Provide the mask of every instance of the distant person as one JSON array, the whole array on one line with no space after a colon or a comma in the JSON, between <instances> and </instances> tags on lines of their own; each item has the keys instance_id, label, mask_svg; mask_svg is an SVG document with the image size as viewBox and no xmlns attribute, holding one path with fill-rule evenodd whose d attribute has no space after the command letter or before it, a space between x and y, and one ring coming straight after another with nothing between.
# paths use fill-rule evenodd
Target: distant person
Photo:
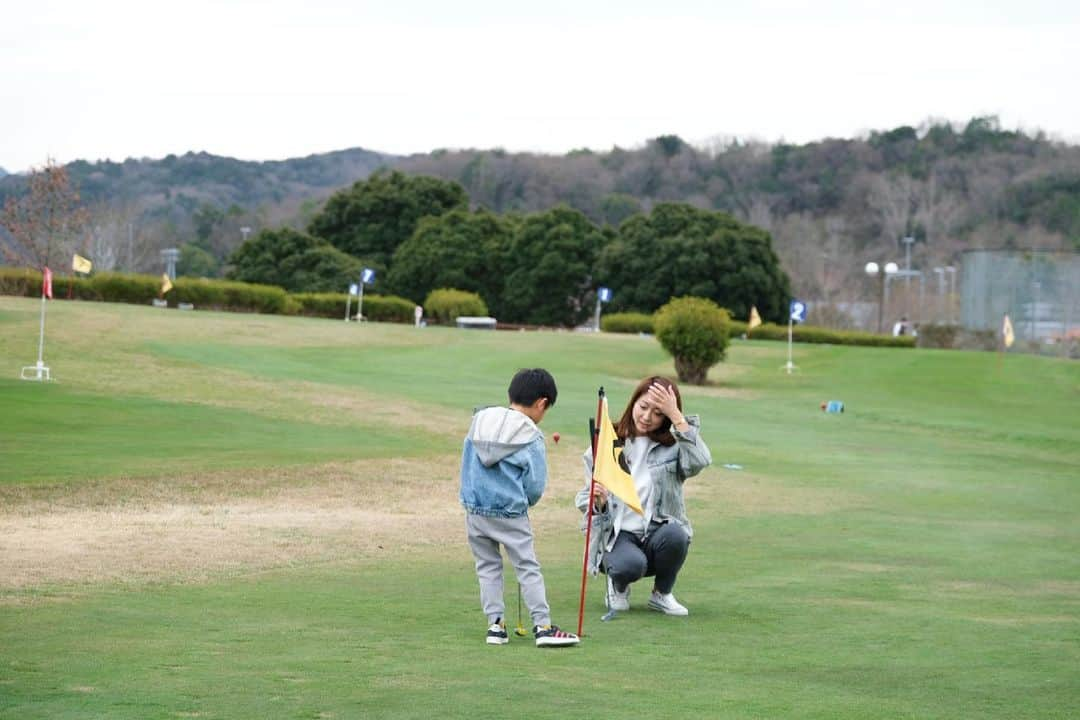
<instances>
[{"instance_id":1,"label":"distant person","mask_svg":"<svg viewBox=\"0 0 1080 720\"><path fill-rule=\"evenodd\" d=\"M892 334L895 338L907 334L908 328L908 322L906 316L902 316L901 319L894 324Z\"/></svg>"},{"instance_id":2,"label":"distant person","mask_svg":"<svg viewBox=\"0 0 1080 720\"><path fill-rule=\"evenodd\" d=\"M643 379L636 387L622 416L614 425L616 435L623 444L623 456L645 513L640 516L599 484L594 485L594 541L600 546L588 548L590 561L600 556L598 569L607 574L607 605L610 610L624 611L630 608L630 585L644 577L655 577L647 606L668 615L688 616L688 609L676 600L672 590L687 556L693 530L686 515L683 493L684 482L711 464L711 454L700 434L700 420L698 415L683 415L681 396L675 382L656 376ZM592 448L585 451L586 485L576 496L576 505L584 514L588 509L592 470Z\"/></svg>"},{"instance_id":3,"label":"distant person","mask_svg":"<svg viewBox=\"0 0 1080 720\"><path fill-rule=\"evenodd\" d=\"M547 483L546 449L543 435L537 426L558 396L553 376L543 368L520 370L513 378L508 389L509 407L490 407L475 412L462 453L460 500L466 511L467 540L474 556L482 607L489 625L486 638L488 644L501 645L509 641L505 620L502 547L511 562L532 619L535 644L539 647L576 645L580 638L552 624L543 576L534 549L534 538L527 510L540 500Z\"/></svg>"}]
</instances>

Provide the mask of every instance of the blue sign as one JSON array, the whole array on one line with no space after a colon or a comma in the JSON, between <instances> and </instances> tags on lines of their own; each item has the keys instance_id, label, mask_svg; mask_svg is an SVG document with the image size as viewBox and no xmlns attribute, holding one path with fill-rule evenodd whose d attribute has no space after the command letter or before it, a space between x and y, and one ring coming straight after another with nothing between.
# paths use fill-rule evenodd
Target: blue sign
<instances>
[{"instance_id":1,"label":"blue sign","mask_svg":"<svg viewBox=\"0 0 1080 720\"><path fill-rule=\"evenodd\" d=\"M369 268L364 268L361 277L361 281L365 284L371 284L375 281L376 270Z\"/></svg>"},{"instance_id":2,"label":"blue sign","mask_svg":"<svg viewBox=\"0 0 1080 720\"><path fill-rule=\"evenodd\" d=\"M609 302L612 296L612 292L610 288L604 287L599 287L597 291L599 300L604 303Z\"/></svg>"},{"instance_id":3,"label":"blue sign","mask_svg":"<svg viewBox=\"0 0 1080 720\"><path fill-rule=\"evenodd\" d=\"M807 309L808 309L806 304L798 300L792 299L790 305L790 316L791 320L797 323L801 323L805 321Z\"/></svg>"}]
</instances>

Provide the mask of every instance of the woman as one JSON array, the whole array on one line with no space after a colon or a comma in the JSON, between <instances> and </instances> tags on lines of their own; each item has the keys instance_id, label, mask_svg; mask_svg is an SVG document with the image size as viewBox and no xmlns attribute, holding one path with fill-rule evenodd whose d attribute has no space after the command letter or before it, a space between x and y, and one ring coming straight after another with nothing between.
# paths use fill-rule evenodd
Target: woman
<instances>
[{"instance_id":1,"label":"woman","mask_svg":"<svg viewBox=\"0 0 1080 720\"><path fill-rule=\"evenodd\" d=\"M653 376L642 380L636 387L622 416L614 426L616 434L623 445L622 455L636 487L645 514L639 515L597 483L593 492L594 512L593 541L589 550L592 571L603 570L607 575L607 604L610 610L629 610L630 585L645 576L655 576L648 607L670 615L687 616L688 610L675 599L672 590L687 555L693 531L686 516L683 495L683 482L711 464L711 455L700 435L699 416L683 414L681 396L676 385L667 379ZM576 504L584 514L588 509L592 470L592 453L590 448L585 454L587 485L576 495Z\"/></svg>"}]
</instances>

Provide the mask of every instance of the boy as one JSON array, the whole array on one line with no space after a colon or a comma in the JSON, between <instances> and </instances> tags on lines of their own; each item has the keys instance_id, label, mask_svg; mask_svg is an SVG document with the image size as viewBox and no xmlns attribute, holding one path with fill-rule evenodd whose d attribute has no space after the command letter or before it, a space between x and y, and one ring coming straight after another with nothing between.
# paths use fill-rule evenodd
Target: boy
<instances>
[{"instance_id":1,"label":"boy","mask_svg":"<svg viewBox=\"0 0 1080 720\"><path fill-rule=\"evenodd\" d=\"M508 390L509 408L489 407L476 412L464 444L462 460L460 500L466 511L467 538L475 560L482 606L489 624L486 640L487 644L500 645L508 643L503 592L503 561L499 546L504 547L513 566L532 619L535 642L538 647L556 647L578 644L578 637L551 624L544 582L535 553L528 509L539 501L546 486L547 470L544 437L537 427L548 409L556 403L557 391L554 379L545 369L522 369L513 377Z\"/></svg>"}]
</instances>

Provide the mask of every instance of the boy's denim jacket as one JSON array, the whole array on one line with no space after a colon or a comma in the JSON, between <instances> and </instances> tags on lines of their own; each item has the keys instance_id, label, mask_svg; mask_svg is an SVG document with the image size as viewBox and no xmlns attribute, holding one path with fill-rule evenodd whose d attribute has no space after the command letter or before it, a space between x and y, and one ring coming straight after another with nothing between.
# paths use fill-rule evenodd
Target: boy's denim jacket
<instances>
[{"instance_id":1,"label":"boy's denim jacket","mask_svg":"<svg viewBox=\"0 0 1080 720\"><path fill-rule=\"evenodd\" d=\"M531 419L516 410L503 407L489 407L476 413L464 442L461 467L460 501L467 512L478 515L509 518L526 515L529 508L537 503L545 490L547 479L546 448L543 434Z\"/></svg>"}]
</instances>

